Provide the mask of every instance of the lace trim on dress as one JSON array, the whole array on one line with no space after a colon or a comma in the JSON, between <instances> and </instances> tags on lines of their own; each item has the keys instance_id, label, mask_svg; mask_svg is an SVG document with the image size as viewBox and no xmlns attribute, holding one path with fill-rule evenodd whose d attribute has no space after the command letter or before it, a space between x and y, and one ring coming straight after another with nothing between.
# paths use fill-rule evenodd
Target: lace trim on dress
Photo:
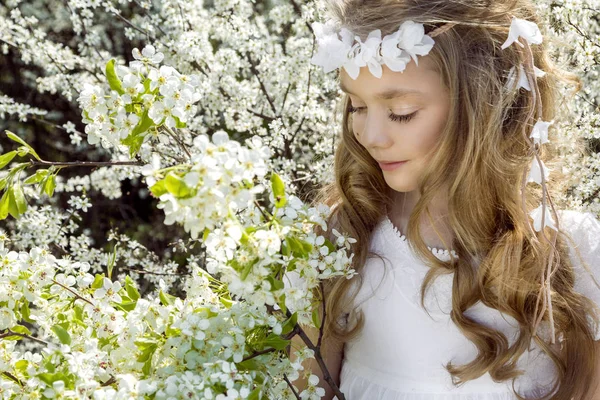
<instances>
[{"instance_id":1,"label":"lace trim on dress","mask_svg":"<svg viewBox=\"0 0 600 400\"><path fill-rule=\"evenodd\" d=\"M386 212L384 219L384 224L386 224L402 242L406 244L407 239L405 235L402 234L389 218ZM439 259L443 261L450 261L451 259L450 255L450 251L444 249L432 248L427 246L430 251ZM454 257L458 258L456 251L452 250L451 252Z\"/></svg>"}]
</instances>

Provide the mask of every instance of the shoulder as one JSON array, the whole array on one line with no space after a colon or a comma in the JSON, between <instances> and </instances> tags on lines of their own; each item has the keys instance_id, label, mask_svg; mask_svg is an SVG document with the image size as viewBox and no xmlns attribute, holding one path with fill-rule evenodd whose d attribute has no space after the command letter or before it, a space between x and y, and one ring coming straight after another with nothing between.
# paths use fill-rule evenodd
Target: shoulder
<instances>
[{"instance_id":1,"label":"shoulder","mask_svg":"<svg viewBox=\"0 0 600 400\"><path fill-rule=\"evenodd\" d=\"M569 256L573 265L575 278L574 287L575 291L587 297L600 307L600 219L591 212L583 212L572 210L561 210L559 214L561 224L560 228L571 237L573 243L567 243L569 250ZM600 326L596 331L595 339L600 341ZM587 265L582 265L579 254L581 258Z\"/></svg>"},{"instance_id":2,"label":"shoulder","mask_svg":"<svg viewBox=\"0 0 600 400\"><path fill-rule=\"evenodd\" d=\"M573 210L558 210L561 231L567 234L568 238L568 244L571 258L575 258L578 262L577 252L579 252L586 263L591 263L590 268L600 271L600 219L591 212L584 212Z\"/></svg>"},{"instance_id":3,"label":"shoulder","mask_svg":"<svg viewBox=\"0 0 600 400\"><path fill-rule=\"evenodd\" d=\"M566 210L558 210L558 214L560 219L561 227L562 228L569 233L576 236L580 241L584 240L589 243L598 246L600 230L600 219L591 212L585 212L574 210L564 209Z\"/></svg>"}]
</instances>

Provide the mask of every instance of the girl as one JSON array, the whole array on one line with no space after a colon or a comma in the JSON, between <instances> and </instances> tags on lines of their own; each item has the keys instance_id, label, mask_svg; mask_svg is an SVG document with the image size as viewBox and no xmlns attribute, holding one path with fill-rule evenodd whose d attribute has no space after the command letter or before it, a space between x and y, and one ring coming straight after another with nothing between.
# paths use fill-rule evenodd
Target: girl
<instances>
[{"instance_id":1,"label":"girl","mask_svg":"<svg viewBox=\"0 0 600 400\"><path fill-rule=\"evenodd\" d=\"M558 80L578 81L552 65L537 27L538 19L529 0L368 0L331 1L330 10L339 25L317 25L321 48L313 60L330 71L338 66L340 88L345 92L342 133L335 154L335 180L314 199L333 208L326 235L334 228L358 240L353 246L356 279L328 280L324 292L327 317L322 351L328 371L347 400L417 400L600 399L600 388L596 388L600 346L596 304L600 302L600 291L588 271L600 270L600 221L590 213L567 210L545 213L540 227L540 214L529 212L542 202L543 191L560 178L556 160L550 175L545 168L543 186L531 184L524 172L540 170L533 149L546 161L557 149L540 146L556 110ZM305 369L320 377L326 400L334 397L334 391L323 379L323 373L314 361ZM317 343L318 331L312 329L309 336ZM295 384L303 390L305 380ZM548 211L554 207L545 199ZM296 336L294 346L303 342Z\"/></svg>"}]
</instances>

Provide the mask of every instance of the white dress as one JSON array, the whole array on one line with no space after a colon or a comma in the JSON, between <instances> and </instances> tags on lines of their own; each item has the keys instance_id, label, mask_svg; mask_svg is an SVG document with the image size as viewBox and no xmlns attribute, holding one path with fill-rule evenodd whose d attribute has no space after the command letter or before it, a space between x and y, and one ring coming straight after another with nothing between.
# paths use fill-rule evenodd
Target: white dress
<instances>
[{"instance_id":1,"label":"white dress","mask_svg":"<svg viewBox=\"0 0 600 400\"><path fill-rule=\"evenodd\" d=\"M380 221L373 234L370 248L391 261L383 262L377 257L368 258L362 273L364 282L355 300L364 313L365 325L358 337L345 344L340 381L340 390L348 400L515 400L510 380L500 383L494 382L488 373L459 387L453 386L450 375L443 366L450 361L459 366L475 358L478 350L458 329L450 319L452 274L440 276L434 280L427 293L425 304L430 315L420 306L420 287L428 267L415 257L406 240L386 216ZM600 283L600 221L591 213L583 213L571 210L558 210L561 228L572 236L584 259L593 271L596 280ZM531 351L523 354L517 365L527 372L515 381L515 389L524 397L546 393L553 382L556 367L533 341ZM513 318L478 302L465 313L480 322L502 331L512 345L516 339L518 325ZM575 290L585 295L600 305L600 290L580 264L570 244L571 255L576 271ZM429 249L441 260L449 259L448 250ZM540 325L541 334L548 336L548 325ZM596 340L600 339L600 330L596 335Z\"/></svg>"}]
</instances>

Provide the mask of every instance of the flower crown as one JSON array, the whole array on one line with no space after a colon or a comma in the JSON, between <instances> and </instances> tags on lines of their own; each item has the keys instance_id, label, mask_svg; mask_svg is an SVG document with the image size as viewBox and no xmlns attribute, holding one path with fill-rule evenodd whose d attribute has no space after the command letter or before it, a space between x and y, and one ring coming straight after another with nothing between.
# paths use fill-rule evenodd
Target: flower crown
<instances>
[{"instance_id":1,"label":"flower crown","mask_svg":"<svg viewBox=\"0 0 600 400\"><path fill-rule=\"evenodd\" d=\"M402 23L397 31L382 38L380 29L372 30L365 41L347 29L339 26L332 18L324 24L318 22L311 24L319 46L317 54L310 59L312 64L322 66L327 73L342 66L354 81L359 75L360 67L368 66L370 73L381 79L383 63L392 71L403 72L411 58L418 65L417 56L424 56L428 54L435 43L432 38L452 28L456 23L451 22L441 26L426 35L423 24L408 20ZM524 214L533 218L533 230L540 232L555 247L559 222L555 223L546 205L546 197L550 198L546 186L546 177L551 170L545 166L539 157L539 146L548 142L548 128L554 121L547 122L541 120L542 110L542 101L536 79L544 76L545 72L537 68L529 44L542 44L542 34L534 22L512 17L508 37L501 47L502 51L514 43L525 49L524 65L513 66L507 73L505 88L518 90L522 88L532 93L533 105L528 118L533 120L536 110L539 118L534 125L527 139L535 157L528 167L529 173L527 180L522 182L521 194L525 196L525 185L530 182L534 182L542 186L542 204L528 214L524 207ZM553 274L552 267L552 257L550 257L546 274L541 274L542 300L541 311L536 303L535 318L532 335L536 335L538 326L547 309L551 332L551 343L555 343L556 337L552 307L550 278ZM546 226L556 231L551 242L546 236L544 230ZM551 199L549 200L555 215L557 215ZM527 44L520 43L519 38L523 38Z\"/></svg>"}]
</instances>

